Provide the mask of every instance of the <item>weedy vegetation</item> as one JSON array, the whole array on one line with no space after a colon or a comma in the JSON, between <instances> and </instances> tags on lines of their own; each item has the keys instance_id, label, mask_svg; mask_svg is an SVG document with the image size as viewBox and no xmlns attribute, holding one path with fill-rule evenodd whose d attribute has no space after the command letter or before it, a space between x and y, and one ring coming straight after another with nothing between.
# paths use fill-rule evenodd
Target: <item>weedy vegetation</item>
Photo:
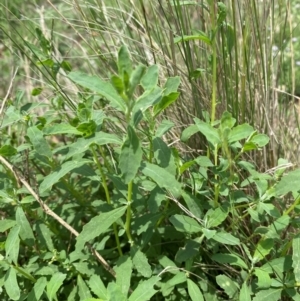
<instances>
[{"instance_id":1,"label":"weedy vegetation","mask_svg":"<svg viewBox=\"0 0 300 301\"><path fill-rule=\"evenodd\" d=\"M299 1L185 1L175 0L157 1L127 0L21 1L17 0L0 3L1 66L3 80L1 84L0 208L0 296L3 301L13 300L44 301L68 300L72 301L223 300L255 301L300 300L300 238L299 234L300 188L299 150L297 44L298 20L295 14Z\"/></svg>"}]
</instances>

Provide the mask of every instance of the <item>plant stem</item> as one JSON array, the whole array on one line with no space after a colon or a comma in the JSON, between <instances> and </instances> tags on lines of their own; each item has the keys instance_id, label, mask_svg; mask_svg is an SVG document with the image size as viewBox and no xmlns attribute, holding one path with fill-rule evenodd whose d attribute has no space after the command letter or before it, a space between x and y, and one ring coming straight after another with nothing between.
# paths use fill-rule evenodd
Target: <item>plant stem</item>
<instances>
[{"instance_id":1,"label":"plant stem","mask_svg":"<svg viewBox=\"0 0 300 301\"><path fill-rule=\"evenodd\" d=\"M132 195L133 181L130 181L128 185L127 205L126 221L125 228L125 229L130 245L133 245L133 238L132 240L130 225L131 227L131 207Z\"/></svg>"},{"instance_id":2,"label":"plant stem","mask_svg":"<svg viewBox=\"0 0 300 301\"><path fill-rule=\"evenodd\" d=\"M104 173L101 165L97 157L96 151L95 150L93 146L90 147L90 148L93 154L93 157L96 164L100 173L102 181L102 185L105 192L107 204L111 204L111 201L109 191L107 186L107 182L105 173ZM117 227L117 223L113 223L113 227L116 243L119 254L121 257L123 254L123 253L121 249L120 244Z\"/></svg>"}]
</instances>

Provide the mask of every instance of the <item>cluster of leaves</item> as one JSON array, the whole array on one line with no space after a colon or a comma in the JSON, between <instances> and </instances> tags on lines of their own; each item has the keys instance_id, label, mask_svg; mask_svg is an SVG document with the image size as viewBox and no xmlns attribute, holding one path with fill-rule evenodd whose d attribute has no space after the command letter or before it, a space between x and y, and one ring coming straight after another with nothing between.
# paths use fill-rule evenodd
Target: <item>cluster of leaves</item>
<instances>
[{"instance_id":1,"label":"cluster of leaves","mask_svg":"<svg viewBox=\"0 0 300 301\"><path fill-rule=\"evenodd\" d=\"M298 221L295 214L299 208L299 170L284 174L288 162L280 160L277 167L269 173L259 173L252 163L244 160L246 152L258 151L268 143L268 137L259 133L249 124L236 125L236 121L229 112L224 112L221 119L217 121L194 119L194 123L182 132L181 139L183 144L193 135L199 135L207 140L207 154L190 158L166 141L167 134L175 125L162 114L178 97L179 77L170 77L160 88L158 65L147 67L141 64L134 68L126 47L121 47L118 54L118 75L112 75L109 81L78 72L69 72L67 77L85 90L79 94L74 117L64 112L55 116L49 111L37 118L34 113L39 104L30 103L20 108L12 105L6 110L2 131L14 124L26 131L25 141L17 145L13 138L0 148L2 167L0 177L0 231L1 235L0 286L2 300L78 300L83 301L112 300L244 300L299 300L298 288L300 281L300 239L296 231ZM287 210L284 196L292 192L290 205Z\"/></svg>"}]
</instances>

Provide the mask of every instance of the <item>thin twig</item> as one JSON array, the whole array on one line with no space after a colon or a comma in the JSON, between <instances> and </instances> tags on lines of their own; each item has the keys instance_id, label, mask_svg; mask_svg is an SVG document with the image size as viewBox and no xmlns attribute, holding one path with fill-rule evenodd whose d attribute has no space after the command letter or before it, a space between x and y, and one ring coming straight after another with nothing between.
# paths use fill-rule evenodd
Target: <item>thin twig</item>
<instances>
[{"instance_id":1,"label":"thin twig","mask_svg":"<svg viewBox=\"0 0 300 301\"><path fill-rule=\"evenodd\" d=\"M75 237L79 236L79 233L59 216L46 205L32 188L22 175L20 175L16 169L7 160L1 156L0 155L0 160L14 175L17 181L22 183L27 189L30 193L40 205L43 210L46 214L51 216L56 220L64 227L72 233ZM91 251L102 265L111 275L115 277L115 272L101 255L90 245L89 246L89 247Z\"/></svg>"},{"instance_id":2,"label":"thin twig","mask_svg":"<svg viewBox=\"0 0 300 301\"><path fill-rule=\"evenodd\" d=\"M12 88L12 85L18 71L18 67L17 67L10 82L10 84L7 92L6 95L3 100L2 103L0 110L0 116L1 116L5 106L5 104L8 98Z\"/></svg>"}]
</instances>

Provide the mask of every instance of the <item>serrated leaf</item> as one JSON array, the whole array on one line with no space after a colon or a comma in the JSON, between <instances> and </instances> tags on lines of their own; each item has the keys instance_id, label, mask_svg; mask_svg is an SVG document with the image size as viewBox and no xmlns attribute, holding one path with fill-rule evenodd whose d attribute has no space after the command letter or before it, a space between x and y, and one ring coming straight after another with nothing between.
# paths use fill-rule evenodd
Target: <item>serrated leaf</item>
<instances>
[{"instance_id":1,"label":"serrated leaf","mask_svg":"<svg viewBox=\"0 0 300 301\"><path fill-rule=\"evenodd\" d=\"M300 191L300 180L299 182L300 176L300 169L298 169L288 173L288 174L282 177L282 178L276 186L275 184L275 193L277 196L281 196L285 195L289 192L296 192Z\"/></svg>"},{"instance_id":2,"label":"serrated leaf","mask_svg":"<svg viewBox=\"0 0 300 301\"><path fill-rule=\"evenodd\" d=\"M103 96L110 102L111 106L123 112L127 111L126 110L126 106L124 101L119 95L112 85L108 82L102 80L98 77L96 76L92 76L85 74L81 72L75 71L76 72L71 72L67 75L73 82L80 85L81 86L99 94Z\"/></svg>"},{"instance_id":3,"label":"serrated leaf","mask_svg":"<svg viewBox=\"0 0 300 301\"><path fill-rule=\"evenodd\" d=\"M143 174L149 177L155 181L158 185L159 187L168 189L176 198L180 195L181 185L175 178L175 175L170 174L169 172L165 170L165 169L153 164L147 162L143 164L142 169Z\"/></svg>"},{"instance_id":4,"label":"serrated leaf","mask_svg":"<svg viewBox=\"0 0 300 301\"><path fill-rule=\"evenodd\" d=\"M19 253L20 241L19 237L20 227L19 225L16 225L12 228L11 228L6 240L5 244L5 248L6 258L9 259L9 262L14 262L17 266L18 262L18 257Z\"/></svg>"},{"instance_id":5,"label":"serrated leaf","mask_svg":"<svg viewBox=\"0 0 300 301\"><path fill-rule=\"evenodd\" d=\"M91 163L91 160L85 159L80 159L79 161L75 160L69 161L64 163L52 173L45 177L41 184L40 183L39 191L41 194L47 190L49 189L63 177L68 173L74 169L78 168L87 163Z\"/></svg>"},{"instance_id":6,"label":"serrated leaf","mask_svg":"<svg viewBox=\"0 0 300 301\"><path fill-rule=\"evenodd\" d=\"M4 286L6 292L10 299L11 300L19 300L20 296L20 291L17 280L17 276L15 271L14 268L11 267L6 273L5 275Z\"/></svg>"},{"instance_id":7,"label":"serrated leaf","mask_svg":"<svg viewBox=\"0 0 300 301\"><path fill-rule=\"evenodd\" d=\"M145 281L140 282L137 287L131 295L128 300L129 301L148 301L157 291L152 287L161 279L157 276L154 276L149 279Z\"/></svg>"},{"instance_id":8,"label":"serrated leaf","mask_svg":"<svg viewBox=\"0 0 300 301\"><path fill-rule=\"evenodd\" d=\"M130 286L131 278L133 263L130 257L126 256L121 256L123 257L120 257L114 269L116 273L116 284L120 287L121 291L124 296L127 296Z\"/></svg>"},{"instance_id":9,"label":"serrated leaf","mask_svg":"<svg viewBox=\"0 0 300 301\"><path fill-rule=\"evenodd\" d=\"M219 254L214 254L211 256L212 260L222 264L228 264L234 266L238 266L242 268L243 269L247 270L248 268L247 264L238 256L234 254L230 254L218 253Z\"/></svg>"},{"instance_id":10,"label":"serrated leaf","mask_svg":"<svg viewBox=\"0 0 300 301\"><path fill-rule=\"evenodd\" d=\"M94 294L98 297L105 300L107 299L107 291L101 279L98 275L92 275L88 283L89 286Z\"/></svg>"},{"instance_id":11,"label":"serrated leaf","mask_svg":"<svg viewBox=\"0 0 300 301\"><path fill-rule=\"evenodd\" d=\"M87 299L92 297L88 287L85 282L82 278L80 274L77 277L78 293L79 293L80 301L85 301Z\"/></svg>"},{"instance_id":12,"label":"serrated leaf","mask_svg":"<svg viewBox=\"0 0 300 301\"><path fill-rule=\"evenodd\" d=\"M22 207L18 207L16 211L16 221L19 226L20 226L20 230L19 234L22 240L28 245L33 245L35 238L30 224L27 219L23 210Z\"/></svg>"},{"instance_id":13,"label":"serrated leaf","mask_svg":"<svg viewBox=\"0 0 300 301\"><path fill-rule=\"evenodd\" d=\"M27 298L28 301L39 301L44 291L47 284L47 279L44 277L40 277L36 282L34 285L33 289L32 289Z\"/></svg>"},{"instance_id":14,"label":"serrated leaf","mask_svg":"<svg viewBox=\"0 0 300 301\"><path fill-rule=\"evenodd\" d=\"M297 237L293 238L293 244L292 242L293 249L293 253L292 257L293 263L292 265L294 270L295 279L297 283L300 283L300 237Z\"/></svg>"},{"instance_id":15,"label":"serrated leaf","mask_svg":"<svg viewBox=\"0 0 300 301\"><path fill-rule=\"evenodd\" d=\"M122 147L119 162L119 167L122 173L122 176L124 179L125 184L127 184L134 179L140 166L143 154L139 139L135 132L133 128L129 125L127 130L128 132L128 137Z\"/></svg>"},{"instance_id":16,"label":"serrated leaf","mask_svg":"<svg viewBox=\"0 0 300 301\"><path fill-rule=\"evenodd\" d=\"M178 231L191 234L193 233L197 233L202 232L203 227L196 221L190 217L183 215L181 215L177 214L170 217L169 221L173 224L177 231Z\"/></svg>"},{"instance_id":17,"label":"serrated leaf","mask_svg":"<svg viewBox=\"0 0 300 301\"><path fill-rule=\"evenodd\" d=\"M145 74L144 75L141 80L141 85L144 89L145 90L150 90L156 86L158 82L158 67L157 65L153 65L149 67L148 67Z\"/></svg>"},{"instance_id":18,"label":"serrated leaf","mask_svg":"<svg viewBox=\"0 0 300 301\"><path fill-rule=\"evenodd\" d=\"M59 289L62 285L67 275L60 272L56 272L58 273L53 274L50 280L47 284L46 290L49 301L56 300L56 294Z\"/></svg>"},{"instance_id":19,"label":"serrated leaf","mask_svg":"<svg viewBox=\"0 0 300 301\"><path fill-rule=\"evenodd\" d=\"M31 126L33 127L29 127L27 131L27 135L29 138L36 152L40 155L45 156L49 158L52 158L52 152L47 142L43 136L43 132L39 130L36 126Z\"/></svg>"},{"instance_id":20,"label":"serrated leaf","mask_svg":"<svg viewBox=\"0 0 300 301\"><path fill-rule=\"evenodd\" d=\"M238 245L240 244L240 240L231 234L226 232L218 232L211 238L214 240L222 244L233 245Z\"/></svg>"},{"instance_id":21,"label":"serrated leaf","mask_svg":"<svg viewBox=\"0 0 300 301\"><path fill-rule=\"evenodd\" d=\"M0 220L0 232L2 232L2 233L6 231L16 225L16 221L15 220L5 219L4 220Z\"/></svg>"},{"instance_id":22,"label":"serrated leaf","mask_svg":"<svg viewBox=\"0 0 300 301\"><path fill-rule=\"evenodd\" d=\"M272 301L276 301L281 300L281 296L282 288L272 288L265 290L261 290L257 293L253 299L253 301L267 301L265 300Z\"/></svg>"},{"instance_id":23,"label":"serrated leaf","mask_svg":"<svg viewBox=\"0 0 300 301\"><path fill-rule=\"evenodd\" d=\"M127 297L121 292L121 288L115 283L113 282L109 282L107 288L108 296L108 300L111 301L127 301Z\"/></svg>"},{"instance_id":24,"label":"serrated leaf","mask_svg":"<svg viewBox=\"0 0 300 301\"><path fill-rule=\"evenodd\" d=\"M204 301L204 299L202 293L199 288L191 279L187 279L188 292L190 297L192 301Z\"/></svg>"},{"instance_id":25,"label":"serrated leaf","mask_svg":"<svg viewBox=\"0 0 300 301\"><path fill-rule=\"evenodd\" d=\"M93 239L103 233L115 222L123 215L126 210L127 206L125 206L109 211L110 212L101 213L97 216L91 219L88 223L83 226L83 229L77 238L76 247L77 250L81 250L84 246L85 243Z\"/></svg>"},{"instance_id":26,"label":"serrated leaf","mask_svg":"<svg viewBox=\"0 0 300 301\"><path fill-rule=\"evenodd\" d=\"M139 249L133 246L131 250L132 261L137 271L144 277L149 278L152 274L152 270L147 258L145 254Z\"/></svg>"},{"instance_id":27,"label":"serrated leaf","mask_svg":"<svg viewBox=\"0 0 300 301\"><path fill-rule=\"evenodd\" d=\"M61 124L57 124L50 126L44 127L43 131L44 135L49 135L66 134L81 135L82 133L68 123L59 123Z\"/></svg>"},{"instance_id":28,"label":"serrated leaf","mask_svg":"<svg viewBox=\"0 0 300 301\"><path fill-rule=\"evenodd\" d=\"M239 296L239 301L251 301L251 291L249 287L246 282L244 282L241 288Z\"/></svg>"},{"instance_id":29,"label":"serrated leaf","mask_svg":"<svg viewBox=\"0 0 300 301\"><path fill-rule=\"evenodd\" d=\"M238 290L238 286L236 282L232 281L228 276L224 275L219 275L216 277L216 281L218 285L222 288L229 297L230 298L231 298L235 295Z\"/></svg>"}]
</instances>

